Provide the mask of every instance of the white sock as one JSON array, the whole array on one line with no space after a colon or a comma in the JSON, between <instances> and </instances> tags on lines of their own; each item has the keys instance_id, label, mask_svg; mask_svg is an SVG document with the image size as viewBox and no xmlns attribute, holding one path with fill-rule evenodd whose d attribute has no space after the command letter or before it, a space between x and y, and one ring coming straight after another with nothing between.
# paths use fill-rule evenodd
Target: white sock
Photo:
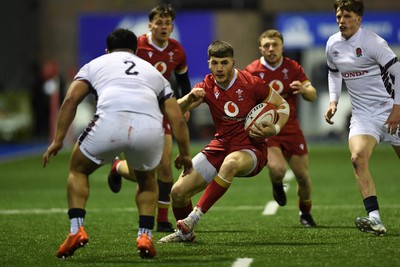
<instances>
[{"instance_id":1,"label":"white sock","mask_svg":"<svg viewBox=\"0 0 400 267\"><path fill-rule=\"evenodd\" d=\"M369 218L374 218L379 220L380 222L381 218L380 220L380 215L378 210L374 210L374 211L369 212Z\"/></svg>"},{"instance_id":2,"label":"white sock","mask_svg":"<svg viewBox=\"0 0 400 267\"><path fill-rule=\"evenodd\" d=\"M70 233L72 234L76 234L78 231L80 226L84 226L84 218L80 217L76 217L78 218L74 218L70 219Z\"/></svg>"},{"instance_id":3,"label":"white sock","mask_svg":"<svg viewBox=\"0 0 400 267\"><path fill-rule=\"evenodd\" d=\"M122 162L123 161L119 161L116 166L116 171L119 175L119 170L118 172L119 167Z\"/></svg>"},{"instance_id":4,"label":"white sock","mask_svg":"<svg viewBox=\"0 0 400 267\"><path fill-rule=\"evenodd\" d=\"M195 222L196 225L204 214L201 210L200 208L196 207L195 207L193 211L188 215L193 218Z\"/></svg>"},{"instance_id":5,"label":"white sock","mask_svg":"<svg viewBox=\"0 0 400 267\"><path fill-rule=\"evenodd\" d=\"M138 232L137 237L139 237L144 233L146 233L151 240L152 238L152 231L151 229L143 228L139 228Z\"/></svg>"}]
</instances>

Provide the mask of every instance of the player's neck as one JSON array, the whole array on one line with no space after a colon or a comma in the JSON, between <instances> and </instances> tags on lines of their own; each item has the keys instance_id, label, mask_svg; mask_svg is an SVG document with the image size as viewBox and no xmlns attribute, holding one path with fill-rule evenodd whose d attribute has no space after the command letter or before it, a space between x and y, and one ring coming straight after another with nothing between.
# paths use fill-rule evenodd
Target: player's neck
<instances>
[{"instance_id":1,"label":"player's neck","mask_svg":"<svg viewBox=\"0 0 400 267\"><path fill-rule=\"evenodd\" d=\"M155 39L152 37L151 39L153 44L154 44L159 47L162 48L166 47L168 43L168 40L159 40Z\"/></svg>"}]
</instances>

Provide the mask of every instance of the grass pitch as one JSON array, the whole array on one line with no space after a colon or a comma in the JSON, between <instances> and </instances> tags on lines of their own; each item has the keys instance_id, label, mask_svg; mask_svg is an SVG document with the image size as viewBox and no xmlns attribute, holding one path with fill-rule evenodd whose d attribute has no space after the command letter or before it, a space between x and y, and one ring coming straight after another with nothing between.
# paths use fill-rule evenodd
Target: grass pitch
<instances>
[{"instance_id":1,"label":"grass pitch","mask_svg":"<svg viewBox=\"0 0 400 267\"><path fill-rule=\"evenodd\" d=\"M379 237L361 232L354 227L354 217L366 215L354 177L347 146L310 146L310 172L313 182L313 216L319 227L312 229L300 227L299 220L295 180L289 181L288 204L278 209L275 215L268 216L262 215L265 205L272 200L272 189L265 170L257 176L249 179L236 178L227 193L202 219L196 228L197 240L194 244L156 244L157 258L146 260L140 259L135 249L138 220L134 198L135 184L125 181L119 194L112 193L108 188L106 179L109 165L103 167L90 177L91 194L86 209L85 227L90 239L89 245L76 251L73 258L66 260L56 258L55 252L64 240L69 229L66 198L66 179L69 163L69 150L52 159L48 168L42 168L40 155L0 162L0 252L1 266L136 266L211 267L249 266L253 267L282 266L400 266L400 182L399 161L390 146L379 145L369 165L376 184L382 219L388 231L385 236ZM196 153L203 145L192 145L192 152ZM154 232L156 241L166 234ZM240 265L240 258L250 263ZM170 211L170 220L174 222L173 215ZM197 202L199 196L195 196L193 203Z\"/></svg>"}]
</instances>

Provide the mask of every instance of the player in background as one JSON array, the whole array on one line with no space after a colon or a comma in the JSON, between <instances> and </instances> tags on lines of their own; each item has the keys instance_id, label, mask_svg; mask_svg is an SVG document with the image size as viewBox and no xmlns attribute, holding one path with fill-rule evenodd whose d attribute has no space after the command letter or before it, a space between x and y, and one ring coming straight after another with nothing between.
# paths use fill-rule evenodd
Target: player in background
<instances>
[{"instance_id":1,"label":"player in background","mask_svg":"<svg viewBox=\"0 0 400 267\"><path fill-rule=\"evenodd\" d=\"M194 228L203 215L220 199L229 188L235 177L251 177L257 175L264 167L267 161L267 145L264 139L269 136L276 135L285 124L289 115L289 106L285 100L263 80L248 73L235 68L234 51L231 45L222 41L215 41L208 47L208 62L211 74L206 75L203 81L195 85L190 94L178 100L183 111L194 109L204 102L209 106L210 111L216 131L214 139L200 152L193 159L193 172L188 175L181 174L177 182L173 185L171 193L172 199L172 207L177 223L178 231L167 236L157 242L161 243L178 242L186 241L190 242L195 239ZM257 104L262 102L269 102L275 105L279 114L279 120L274 124L269 122L264 125L258 125L248 135L245 131L244 124L248 112ZM195 208L193 209L191 197L204 190L205 190Z\"/></svg>"},{"instance_id":2,"label":"player in background","mask_svg":"<svg viewBox=\"0 0 400 267\"><path fill-rule=\"evenodd\" d=\"M400 158L400 136L399 132L400 116L400 64L395 54L390 48L385 40L373 32L361 27L364 5L361 0L339 0L334 2L334 8L339 31L328 39L326 46L327 63L329 68L328 80L330 99L330 104L324 116L328 123L333 124L332 118L336 113L342 86L342 79L345 83L351 100L352 112L348 143L355 176L368 216L355 218L355 224L359 230L377 235L382 235L386 233L386 229L382 223L379 211L379 207L375 185L369 169L369 162L375 148L380 142L389 142L393 147L398 157Z\"/></svg>"},{"instance_id":3,"label":"player in background","mask_svg":"<svg viewBox=\"0 0 400 267\"><path fill-rule=\"evenodd\" d=\"M184 167L184 173L190 172L192 165L189 150L189 131L178 104L168 81L149 63L141 59L134 54L137 48L137 36L129 30L117 29L108 35L106 40L107 46L106 54L91 61L82 67L76 75L67 92L59 113L55 138L43 156L43 167L48 164L50 156L55 155L62 149L64 140L70 126L74 119L78 106L89 93L95 93L97 101L96 114L86 129L80 136L74 147L72 152L67 184L68 215L70 219L70 232L65 241L60 247L56 255L61 258L72 256L75 250L86 244L89 240L84 228L85 208L89 195L89 177L96 169L109 162L119 153L124 152L129 166L130 172L134 174L138 184L138 189L136 193L136 200L139 216L139 227L137 237L137 247L142 258L153 258L156 254L152 238L152 230L154 226L158 191L156 180L156 169L162 156L164 131L162 125L163 114L170 120L179 149L179 154L174 165L179 168Z\"/></svg>"},{"instance_id":4,"label":"player in background","mask_svg":"<svg viewBox=\"0 0 400 267\"><path fill-rule=\"evenodd\" d=\"M285 126L278 135L270 137L266 139L268 146L268 161L267 166L269 170L269 174L273 189L273 197L280 206L285 206L287 201L286 195L284 190L283 179L288 169L287 163L293 172L297 182L298 205L300 212L300 223L307 227L314 227L316 224L311 214L312 200L312 184L309 172L309 160L307 144L299 123L296 113L298 96L307 101L315 101L317 97L316 91L307 77L303 69L299 63L283 55L284 40L282 35L278 30L271 29L262 33L259 38L259 46L261 57L247 66L245 70L256 76L260 77L265 81L283 97L288 102L291 111L288 121Z\"/></svg>"},{"instance_id":5,"label":"player in background","mask_svg":"<svg viewBox=\"0 0 400 267\"><path fill-rule=\"evenodd\" d=\"M191 86L188 74L188 70L185 51L179 42L174 39L169 38L174 28L175 10L169 5L159 5L152 9L149 14L149 33L139 36L138 43L137 56L149 62L158 69L165 78L170 80L173 72L175 75L178 87L177 94L178 98L190 92ZM168 212L170 204L170 193L173 181L171 166L171 156L173 144L170 125L164 116L165 141L163 153L157 172L159 190L157 224L157 232L173 232L174 228L168 220ZM122 181L121 177L130 179L129 171L125 160L122 161L118 158L113 161L112 168L108 177L108 182L111 190L116 193L120 191ZM186 120L190 119L188 111L185 115Z\"/></svg>"}]
</instances>

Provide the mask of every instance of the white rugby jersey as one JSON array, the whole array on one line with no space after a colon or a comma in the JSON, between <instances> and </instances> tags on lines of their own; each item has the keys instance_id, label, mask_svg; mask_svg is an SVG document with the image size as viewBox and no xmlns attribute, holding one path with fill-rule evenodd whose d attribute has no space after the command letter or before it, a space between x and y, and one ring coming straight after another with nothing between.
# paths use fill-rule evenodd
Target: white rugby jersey
<instances>
[{"instance_id":1,"label":"white rugby jersey","mask_svg":"<svg viewBox=\"0 0 400 267\"><path fill-rule=\"evenodd\" d=\"M116 51L99 57L91 61L82 67L77 74L74 79L87 82L96 95L97 101L96 114L125 111L137 113L146 114L162 121L162 114L159 107L160 102L174 95L169 82L151 64L131 53L120 51Z\"/></svg>"},{"instance_id":2,"label":"white rugby jersey","mask_svg":"<svg viewBox=\"0 0 400 267\"><path fill-rule=\"evenodd\" d=\"M326 50L327 62L329 69L329 83L330 101L334 101L338 102L343 78L351 99L353 113L374 114L374 111L385 109L391 109L393 104L393 100L391 95L394 88L388 70L390 67L398 61L396 56L392 50L388 46L387 42L376 34L360 27L356 34L347 40L342 37L340 32L333 35L327 40Z\"/></svg>"}]
</instances>

